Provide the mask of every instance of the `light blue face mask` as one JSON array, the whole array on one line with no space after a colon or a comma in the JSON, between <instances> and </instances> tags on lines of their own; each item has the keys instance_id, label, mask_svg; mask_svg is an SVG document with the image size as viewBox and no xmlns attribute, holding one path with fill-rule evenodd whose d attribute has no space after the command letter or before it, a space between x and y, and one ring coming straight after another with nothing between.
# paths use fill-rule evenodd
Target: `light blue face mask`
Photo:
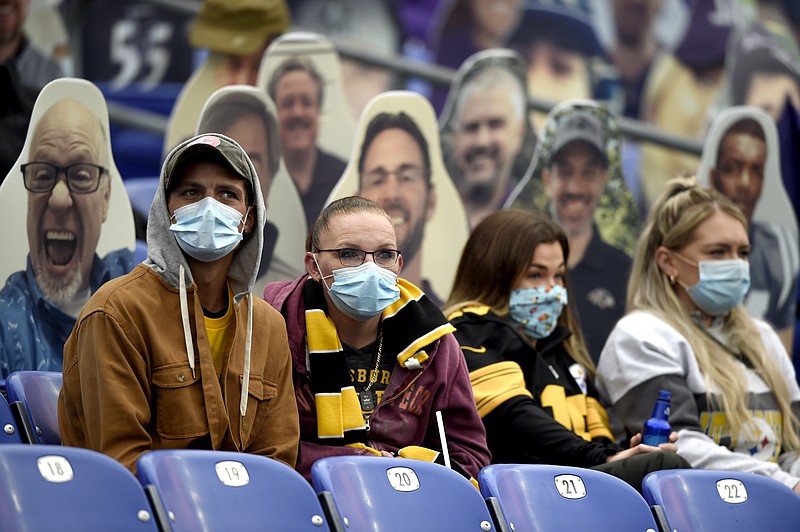
<instances>
[{"instance_id":1,"label":"light blue face mask","mask_svg":"<svg viewBox=\"0 0 800 532\"><path fill-rule=\"evenodd\" d=\"M692 286L683 285L692 301L705 313L711 316L718 316L726 314L735 307L741 304L750 286L749 262L739 259L732 259L728 260L721 260L699 261L697 265L699 276L698 282ZM691 263L683 258L684 262Z\"/></svg>"},{"instance_id":2,"label":"light blue face mask","mask_svg":"<svg viewBox=\"0 0 800 532\"><path fill-rule=\"evenodd\" d=\"M565 288L559 285L548 286L542 286L531 288L512 289L509 305L509 314L511 318L522 326L525 334L530 337L536 339L544 338L550 335L554 329L565 305L568 303L567 292Z\"/></svg>"},{"instance_id":3,"label":"light blue face mask","mask_svg":"<svg viewBox=\"0 0 800 532\"><path fill-rule=\"evenodd\" d=\"M397 275L390 270L378 266L373 262L365 262L357 267L346 267L338 269L332 271L334 282L328 289L330 297L334 304L340 311L354 319L361 321L365 321L378 315L390 305L399 299L400 291L397 285Z\"/></svg>"},{"instance_id":4,"label":"light blue face mask","mask_svg":"<svg viewBox=\"0 0 800 532\"><path fill-rule=\"evenodd\" d=\"M170 227L181 249L189 255L199 261L210 262L217 260L229 254L243 239L243 235L239 228L244 218L238 210L223 204L209 196L199 201L176 209L173 214L174 222Z\"/></svg>"}]
</instances>

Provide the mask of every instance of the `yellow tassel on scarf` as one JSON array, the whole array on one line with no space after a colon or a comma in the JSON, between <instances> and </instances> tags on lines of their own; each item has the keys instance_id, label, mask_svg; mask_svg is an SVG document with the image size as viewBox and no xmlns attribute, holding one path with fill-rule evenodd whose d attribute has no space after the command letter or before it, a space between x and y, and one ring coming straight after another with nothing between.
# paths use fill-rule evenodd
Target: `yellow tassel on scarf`
<instances>
[{"instance_id":1,"label":"yellow tassel on scarf","mask_svg":"<svg viewBox=\"0 0 800 532\"><path fill-rule=\"evenodd\" d=\"M431 449L419 446L408 446L400 449L397 453L397 456L404 458L412 459L436 463L444 466L444 462L442 453ZM451 468L466 478L479 490L479 486L477 480L458 464L451 460Z\"/></svg>"}]
</instances>

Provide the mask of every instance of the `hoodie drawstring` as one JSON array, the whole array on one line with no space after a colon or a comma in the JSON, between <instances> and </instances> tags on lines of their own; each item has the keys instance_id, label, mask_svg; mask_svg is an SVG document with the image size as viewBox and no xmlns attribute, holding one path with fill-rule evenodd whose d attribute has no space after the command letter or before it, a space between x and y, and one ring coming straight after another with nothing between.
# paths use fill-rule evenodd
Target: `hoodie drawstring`
<instances>
[{"instance_id":1,"label":"hoodie drawstring","mask_svg":"<svg viewBox=\"0 0 800 532\"><path fill-rule=\"evenodd\" d=\"M189 320L188 306L184 268L181 263L179 270L179 286L181 313L182 322L185 342L188 360L192 373L193 379L196 379L195 368L195 361L193 345Z\"/></svg>"},{"instance_id":2,"label":"hoodie drawstring","mask_svg":"<svg viewBox=\"0 0 800 532\"><path fill-rule=\"evenodd\" d=\"M252 292L247 295L248 308L244 357L243 380L240 401L240 413L242 418L246 417L247 407L247 402L249 394L249 384L251 364L251 353L253 318L253 297ZM192 371L193 379L196 379L194 350L189 320L188 306L184 267L180 264L179 273L179 279L181 315L188 361ZM244 427L243 418L240 426L240 430Z\"/></svg>"},{"instance_id":3,"label":"hoodie drawstring","mask_svg":"<svg viewBox=\"0 0 800 532\"><path fill-rule=\"evenodd\" d=\"M251 291L247 296L248 302L248 315L246 333L245 344L242 392L240 400L240 412L243 419L246 415L249 390L250 367L251 361L251 345L252 333L253 295ZM243 426L243 421L239 426Z\"/></svg>"}]
</instances>

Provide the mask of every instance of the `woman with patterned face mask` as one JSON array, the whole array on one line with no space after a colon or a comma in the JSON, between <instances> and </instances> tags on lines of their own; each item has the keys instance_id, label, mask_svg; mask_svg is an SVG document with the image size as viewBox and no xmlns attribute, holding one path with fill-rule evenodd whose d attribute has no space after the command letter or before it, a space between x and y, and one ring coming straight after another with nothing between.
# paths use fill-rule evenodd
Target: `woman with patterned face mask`
<instances>
[{"instance_id":1,"label":"woman with patterned face mask","mask_svg":"<svg viewBox=\"0 0 800 532\"><path fill-rule=\"evenodd\" d=\"M547 463L595 468L617 476L638 490L645 475L655 470L687 467L687 463L674 453L675 447L675 434L671 434L671 441L656 448L641 444L641 434L631 437L630 448L624 450L614 443L606 411L598 400L593 383L595 368L568 303L569 295L566 266L569 250L566 234L552 221L521 210L504 210L488 216L473 231L464 249L445 314L449 316L467 362L477 407L487 432L487 440L494 463Z\"/></svg>"},{"instance_id":2,"label":"woman with patterned face mask","mask_svg":"<svg viewBox=\"0 0 800 532\"><path fill-rule=\"evenodd\" d=\"M698 187L693 179L672 180L653 209L637 248L628 289L627 315L620 320L607 341L598 365L598 386L613 405L614 411L628 429L633 430L647 419L659 389L672 392L670 423L680 436L677 452L695 467L753 472L776 479L800 493L799 427L800 395L792 364L776 332L764 322L749 317L741 303L749 286L747 221L739 209L718 192Z\"/></svg>"}]
</instances>

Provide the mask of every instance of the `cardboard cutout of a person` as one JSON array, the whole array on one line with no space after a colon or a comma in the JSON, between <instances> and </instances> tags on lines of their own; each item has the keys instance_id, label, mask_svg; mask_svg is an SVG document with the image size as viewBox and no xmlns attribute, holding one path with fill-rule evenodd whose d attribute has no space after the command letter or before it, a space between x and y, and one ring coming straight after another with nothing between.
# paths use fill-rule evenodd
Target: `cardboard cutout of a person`
<instances>
[{"instance_id":1,"label":"cardboard cutout of a person","mask_svg":"<svg viewBox=\"0 0 800 532\"><path fill-rule=\"evenodd\" d=\"M726 48L732 29L746 20L751 6L746 2L726 1L722 2L696 1L689 3L688 25L679 44L672 52L653 65L642 94L642 117L648 123L669 133L702 141L707 129L710 111L724 86L725 74ZM699 163L698 155L678 151L652 143L642 143L639 158L638 180L643 204L647 211L660 195L668 181L682 174L694 173Z\"/></svg>"},{"instance_id":2,"label":"cardboard cutout of a person","mask_svg":"<svg viewBox=\"0 0 800 532\"><path fill-rule=\"evenodd\" d=\"M261 294L266 282L291 279L301 274L304 254L303 240L306 233L302 202L282 163L277 117L274 105L264 91L256 87L243 85L233 85L217 90L209 99L202 111L196 133L221 133L236 140L249 156L257 172L263 197L267 206L267 220L264 230L264 243L257 281L254 290Z\"/></svg>"},{"instance_id":3,"label":"cardboard cutout of a person","mask_svg":"<svg viewBox=\"0 0 800 532\"><path fill-rule=\"evenodd\" d=\"M515 31L509 38L507 46L516 51L524 58L527 66L527 77L530 94L548 101L557 102L573 99L586 99L592 97L594 88L592 58L604 53L592 26L580 9L574 9L558 3L549 3L537 0L527 3L520 21ZM530 116L535 132L540 135L547 114L537 111L531 111Z\"/></svg>"},{"instance_id":4,"label":"cardboard cutout of a person","mask_svg":"<svg viewBox=\"0 0 800 532\"><path fill-rule=\"evenodd\" d=\"M618 319L624 315L628 274L631 266L631 256L638 236L640 219L636 205L622 178L619 129L615 117L604 107L589 100L573 100L560 103L549 113L529 172L511 195L506 205L551 216L566 231L570 245L570 252L567 264L571 284L570 304L574 305L591 356L597 362L606 339Z\"/></svg>"},{"instance_id":5,"label":"cardboard cutout of a person","mask_svg":"<svg viewBox=\"0 0 800 532\"><path fill-rule=\"evenodd\" d=\"M800 272L800 255L797 220L792 206L788 199L781 176L779 146L775 123L767 113L757 107L747 106L737 106L726 109L716 116L709 129L697 175L699 182L705 186L712 186L734 202L749 221L750 256L750 289L745 300L745 306L752 317L764 319L775 327L787 349L791 353L795 317L798 276Z\"/></svg>"},{"instance_id":6,"label":"cardboard cutout of a person","mask_svg":"<svg viewBox=\"0 0 800 532\"><path fill-rule=\"evenodd\" d=\"M463 63L472 55L483 50L502 47L519 24L524 4L523 0L446 0L438 3L428 28L426 39L435 63L453 69L460 69ZM431 101L437 113L443 110L448 89L434 86Z\"/></svg>"},{"instance_id":7,"label":"cardboard cutout of a person","mask_svg":"<svg viewBox=\"0 0 800 532\"><path fill-rule=\"evenodd\" d=\"M258 86L264 89L276 106L284 164L300 195L305 212L307 227L311 227L324 206L331 192L342 177L352 145L354 126L343 88L341 64L336 51L328 40L317 34L293 31L278 38L268 48L259 73Z\"/></svg>"},{"instance_id":8,"label":"cardboard cutout of a person","mask_svg":"<svg viewBox=\"0 0 800 532\"><path fill-rule=\"evenodd\" d=\"M783 113L785 102L789 99L795 109L800 108L800 53L794 40L770 31L762 24L756 23L735 33L729 41L726 57L726 73L729 84L723 96L723 102L731 106L748 105L759 107L772 117L773 121L777 122Z\"/></svg>"},{"instance_id":9,"label":"cardboard cutout of a person","mask_svg":"<svg viewBox=\"0 0 800 532\"><path fill-rule=\"evenodd\" d=\"M398 13L399 9L392 0L373 0L366 2L359 0L305 0L293 7L293 24L296 28L322 34L332 40L351 48L369 50L373 53L382 56L398 55L402 52L403 26ZM395 87L399 76L389 69L342 56L341 61L345 96L352 112L353 121L357 121L366 104L375 96Z\"/></svg>"},{"instance_id":10,"label":"cardboard cutout of a person","mask_svg":"<svg viewBox=\"0 0 800 532\"><path fill-rule=\"evenodd\" d=\"M45 86L35 104L25 144L19 158L0 188L0 225L6 229L0 278L5 282L0 294L0 377L17 370L61 370L63 346L83 305L101 284L133 269L135 232L130 202L114 162L109 137L108 114L104 97L96 86L84 79L61 78Z\"/></svg>"},{"instance_id":11,"label":"cardboard cutout of a person","mask_svg":"<svg viewBox=\"0 0 800 532\"><path fill-rule=\"evenodd\" d=\"M372 99L363 112L356 132L353 153L340 185L331 194L330 201L354 194L373 200L382 206L392 219L397 234L398 246L404 258L403 276L421 289L439 305L443 302L451 288L461 250L468 237L467 217L459 195L445 168L441 155L439 133L433 109L427 99L410 91L389 91Z\"/></svg>"},{"instance_id":12,"label":"cardboard cutout of a person","mask_svg":"<svg viewBox=\"0 0 800 532\"><path fill-rule=\"evenodd\" d=\"M536 139L527 117L527 93L526 68L521 56L510 50L494 49L476 53L465 62L457 73L440 119L443 157L448 171L455 183L468 214L470 227L474 227L486 216L501 209L511 192L530 166Z\"/></svg>"}]
</instances>

